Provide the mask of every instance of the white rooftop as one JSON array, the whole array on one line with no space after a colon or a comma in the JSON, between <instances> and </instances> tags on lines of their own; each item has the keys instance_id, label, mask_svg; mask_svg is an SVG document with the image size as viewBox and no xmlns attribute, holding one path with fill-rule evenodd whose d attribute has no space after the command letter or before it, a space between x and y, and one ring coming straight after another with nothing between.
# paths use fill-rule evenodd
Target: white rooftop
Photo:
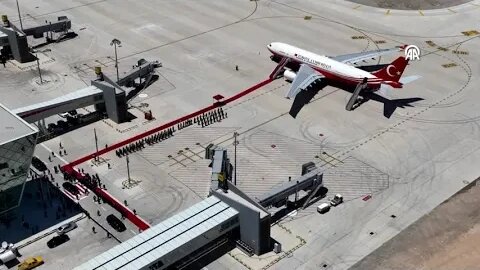
<instances>
[{"instance_id":1,"label":"white rooftop","mask_svg":"<svg viewBox=\"0 0 480 270\"><path fill-rule=\"evenodd\" d=\"M18 116L10 110L1 104L0 105L0 145L37 132L35 128Z\"/></svg>"},{"instance_id":2,"label":"white rooftop","mask_svg":"<svg viewBox=\"0 0 480 270\"><path fill-rule=\"evenodd\" d=\"M134 270L143 268L154 262L163 256L181 247L190 241L198 237L226 221L238 215L237 211L213 195L187 209L140 234L139 234L77 267L73 270L92 270L96 269L107 270L119 269L126 270Z\"/></svg>"}]
</instances>

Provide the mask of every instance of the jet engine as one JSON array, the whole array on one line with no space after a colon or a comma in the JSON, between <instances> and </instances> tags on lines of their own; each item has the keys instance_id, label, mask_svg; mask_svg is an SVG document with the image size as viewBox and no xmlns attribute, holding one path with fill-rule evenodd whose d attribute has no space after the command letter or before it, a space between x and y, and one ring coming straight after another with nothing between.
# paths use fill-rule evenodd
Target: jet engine
<instances>
[{"instance_id":1,"label":"jet engine","mask_svg":"<svg viewBox=\"0 0 480 270\"><path fill-rule=\"evenodd\" d=\"M286 80L291 82L295 79L296 75L296 73L292 71L287 69L287 70L284 71L283 75Z\"/></svg>"}]
</instances>

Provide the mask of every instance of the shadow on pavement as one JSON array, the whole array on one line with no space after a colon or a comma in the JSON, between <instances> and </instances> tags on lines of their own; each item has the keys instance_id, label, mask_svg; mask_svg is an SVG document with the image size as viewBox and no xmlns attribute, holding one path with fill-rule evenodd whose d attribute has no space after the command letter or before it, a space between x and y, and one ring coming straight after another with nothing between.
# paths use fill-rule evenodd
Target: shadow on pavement
<instances>
[{"instance_id":1,"label":"shadow on pavement","mask_svg":"<svg viewBox=\"0 0 480 270\"><path fill-rule=\"evenodd\" d=\"M55 225L82 212L80 208L51 182L42 177L26 182L22 200L20 206L0 216L0 241L5 241L11 243L17 243L37 233Z\"/></svg>"}]
</instances>

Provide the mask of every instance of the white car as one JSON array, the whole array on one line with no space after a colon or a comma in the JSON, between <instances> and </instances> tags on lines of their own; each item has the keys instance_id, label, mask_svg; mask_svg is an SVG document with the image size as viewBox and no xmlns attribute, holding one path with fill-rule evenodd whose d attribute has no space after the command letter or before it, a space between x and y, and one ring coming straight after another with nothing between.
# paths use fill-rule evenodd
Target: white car
<instances>
[{"instance_id":1,"label":"white car","mask_svg":"<svg viewBox=\"0 0 480 270\"><path fill-rule=\"evenodd\" d=\"M77 228L77 224L76 223L72 221L62 225L56 229L58 235L61 235L74 229Z\"/></svg>"},{"instance_id":2,"label":"white car","mask_svg":"<svg viewBox=\"0 0 480 270\"><path fill-rule=\"evenodd\" d=\"M65 112L63 113L58 114L60 117L65 118L70 115L69 114L68 112Z\"/></svg>"},{"instance_id":3,"label":"white car","mask_svg":"<svg viewBox=\"0 0 480 270\"><path fill-rule=\"evenodd\" d=\"M328 203L324 203L320 204L317 208L317 211L322 214L328 212L330 208L330 204Z\"/></svg>"}]
</instances>

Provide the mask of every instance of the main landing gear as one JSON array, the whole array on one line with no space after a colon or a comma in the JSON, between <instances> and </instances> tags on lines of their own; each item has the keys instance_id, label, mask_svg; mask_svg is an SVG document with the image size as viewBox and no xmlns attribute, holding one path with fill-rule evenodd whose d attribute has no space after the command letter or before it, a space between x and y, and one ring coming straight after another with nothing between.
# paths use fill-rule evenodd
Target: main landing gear
<instances>
[{"instance_id":1,"label":"main landing gear","mask_svg":"<svg viewBox=\"0 0 480 270\"><path fill-rule=\"evenodd\" d=\"M346 106L346 109L347 111L351 111L352 110L354 105L357 103L359 94L363 90L367 87L367 78L364 78L362 82L357 85L353 93Z\"/></svg>"}]
</instances>

